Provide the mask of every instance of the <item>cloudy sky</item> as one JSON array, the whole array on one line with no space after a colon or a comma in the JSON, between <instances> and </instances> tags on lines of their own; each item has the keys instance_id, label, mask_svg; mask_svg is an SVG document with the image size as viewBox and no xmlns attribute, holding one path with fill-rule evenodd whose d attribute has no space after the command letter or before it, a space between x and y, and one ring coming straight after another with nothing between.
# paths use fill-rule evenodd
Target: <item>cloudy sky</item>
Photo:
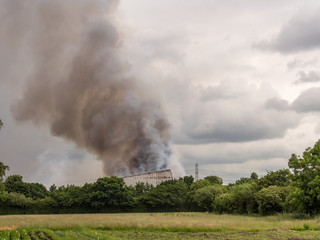
<instances>
[{"instance_id":1,"label":"cloudy sky","mask_svg":"<svg viewBox=\"0 0 320 240\"><path fill-rule=\"evenodd\" d=\"M171 126L172 144L175 159L179 160L187 174L194 174L194 164L199 163L199 176L216 175L223 177L225 183L232 182L255 171L261 177L268 170L275 170L287 167L287 162L292 153L301 154L306 147L311 146L319 139L320 127L320 72L319 68L320 38L320 1L307 1L289 0L279 1L245 0L241 1L233 0L224 1L206 0L174 0L151 1L147 0L121 0L114 15L123 38L121 49L123 56L129 64L130 74L134 75L146 90L157 96L161 103ZM1 50L8 57L0 59L0 117L6 125L0 132L0 145L1 161L10 166L10 174L22 174L25 181L35 181L47 184L82 184L87 181L92 181L103 175L102 164L95 156L77 148L74 144L57 137L53 137L46 126L28 123L17 123L12 114L12 105L22 96L24 89L24 69L14 67L22 66L19 61L29 61L28 57L16 59L6 52L6 46L0 42ZM20 79L19 83L11 81L11 77Z\"/></svg>"}]
</instances>

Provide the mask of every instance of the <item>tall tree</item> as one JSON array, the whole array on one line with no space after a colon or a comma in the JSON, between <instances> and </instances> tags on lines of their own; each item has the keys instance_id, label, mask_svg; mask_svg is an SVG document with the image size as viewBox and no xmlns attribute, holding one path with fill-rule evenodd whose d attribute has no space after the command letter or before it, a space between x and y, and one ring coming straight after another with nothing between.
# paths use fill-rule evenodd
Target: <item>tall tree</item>
<instances>
[{"instance_id":1,"label":"tall tree","mask_svg":"<svg viewBox=\"0 0 320 240\"><path fill-rule=\"evenodd\" d=\"M208 211L212 211L214 206L213 204L216 197L221 194L225 191L225 187L224 187L220 185L216 184L214 185L209 186L202 188L201 188L195 191L194 197L194 201L198 207L202 210Z\"/></svg>"},{"instance_id":2,"label":"tall tree","mask_svg":"<svg viewBox=\"0 0 320 240\"><path fill-rule=\"evenodd\" d=\"M293 171L292 179L292 183L296 188L295 195L296 199L300 202L300 209L296 210L301 210L311 215L313 215L320 212L320 141L316 142L313 148L307 148L304 152L302 156L298 156L293 153L288 163L289 168Z\"/></svg>"},{"instance_id":3,"label":"tall tree","mask_svg":"<svg viewBox=\"0 0 320 240\"><path fill-rule=\"evenodd\" d=\"M48 196L48 191L44 185L40 183L27 183L29 190L29 195L25 196L28 197L29 197L33 199L37 199L46 198L44 197Z\"/></svg>"},{"instance_id":4,"label":"tall tree","mask_svg":"<svg viewBox=\"0 0 320 240\"><path fill-rule=\"evenodd\" d=\"M3 182L3 179L5 175L7 170L9 170L9 167L5 165L1 162L0 163L0 182Z\"/></svg>"},{"instance_id":5,"label":"tall tree","mask_svg":"<svg viewBox=\"0 0 320 240\"><path fill-rule=\"evenodd\" d=\"M216 176L212 175L213 176L208 176L204 178L204 179L208 181L212 184L216 184L221 185L223 184L223 181L221 177Z\"/></svg>"},{"instance_id":6,"label":"tall tree","mask_svg":"<svg viewBox=\"0 0 320 240\"><path fill-rule=\"evenodd\" d=\"M30 188L29 185L22 180L23 177L20 175L15 174L7 177L4 183L5 185L5 190L10 193L10 192L14 192L25 195L25 196L29 196L30 192Z\"/></svg>"},{"instance_id":7,"label":"tall tree","mask_svg":"<svg viewBox=\"0 0 320 240\"><path fill-rule=\"evenodd\" d=\"M3 182L3 179L7 170L9 170L9 167L5 165L1 162L0 163L0 182ZM0 131L3 126L3 123L1 119L0 120Z\"/></svg>"},{"instance_id":8,"label":"tall tree","mask_svg":"<svg viewBox=\"0 0 320 240\"><path fill-rule=\"evenodd\" d=\"M257 201L258 205L259 214L262 215L268 215L273 214L279 212L283 212L283 208L285 203L286 198L289 194L291 189L289 188L291 187L284 187L273 185L270 186L262 189L258 192L255 195L255 200Z\"/></svg>"},{"instance_id":9,"label":"tall tree","mask_svg":"<svg viewBox=\"0 0 320 240\"><path fill-rule=\"evenodd\" d=\"M270 186L277 186L284 187L289 185L291 181L290 177L291 173L290 173L289 169L279 169L281 170L273 171L268 171L266 175L259 179L258 183L261 188L266 188Z\"/></svg>"},{"instance_id":10,"label":"tall tree","mask_svg":"<svg viewBox=\"0 0 320 240\"><path fill-rule=\"evenodd\" d=\"M186 183L182 179L178 180L171 180L163 182L155 187L149 192L144 195L139 200L144 204L150 209L154 210L167 211L167 210L174 211L181 211L185 210L185 206L187 203L187 195L188 187Z\"/></svg>"},{"instance_id":11,"label":"tall tree","mask_svg":"<svg viewBox=\"0 0 320 240\"><path fill-rule=\"evenodd\" d=\"M190 188L190 187L194 181L194 179L192 175L188 176L185 176L182 178L185 183L187 184L188 188Z\"/></svg>"},{"instance_id":12,"label":"tall tree","mask_svg":"<svg viewBox=\"0 0 320 240\"><path fill-rule=\"evenodd\" d=\"M258 181L259 178L256 172L252 172L250 176L251 179L255 181Z\"/></svg>"},{"instance_id":13,"label":"tall tree","mask_svg":"<svg viewBox=\"0 0 320 240\"><path fill-rule=\"evenodd\" d=\"M126 186L123 179L113 176L111 177L107 177L99 178L96 182L92 184L90 198L90 202L92 207L97 208L124 208L133 206L134 202L133 201L133 197L129 187Z\"/></svg>"}]
</instances>

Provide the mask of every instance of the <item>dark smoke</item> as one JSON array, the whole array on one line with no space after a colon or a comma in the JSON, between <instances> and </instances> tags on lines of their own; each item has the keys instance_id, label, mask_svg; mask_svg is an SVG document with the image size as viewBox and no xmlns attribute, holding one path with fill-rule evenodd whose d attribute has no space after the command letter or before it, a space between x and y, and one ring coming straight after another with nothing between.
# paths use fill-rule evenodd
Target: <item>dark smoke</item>
<instances>
[{"instance_id":1,"label":"dark smoke","mask_svg":"<svg viewBox=\"0 0 320 240\"><path fill-rule=\"evenodd\" d=\"M168 159L170 155L169 136L169 126L159 103L143 91L136 80L129 76L129 65L120 59L122 35L119 31L114 16L118 1L110 0L0 0L0 18L1 22L0 39L0 46L7 46L0 51L13 63L12 71L18 71L21 67L29 74L23 78L26 87L20 100L13 105L12 112L17 121L22 122L29 121L39 125L47 124L53 135L60 136L73 142L79 147L86 149L104 162L104 172L108 175L121 175L133 173L141 173L166 168Z\"/></svg>"}]
</instances>

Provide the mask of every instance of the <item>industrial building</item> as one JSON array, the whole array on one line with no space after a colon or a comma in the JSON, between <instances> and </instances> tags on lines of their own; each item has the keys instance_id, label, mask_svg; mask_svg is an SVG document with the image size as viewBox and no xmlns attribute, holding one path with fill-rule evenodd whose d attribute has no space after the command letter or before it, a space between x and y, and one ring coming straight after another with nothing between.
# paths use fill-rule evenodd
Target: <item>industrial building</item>
<instances>
[{"instance_id":1,"label":"industrial building","mask_svg":"<svg viewBox=\"0 0 320 240\"><path fill-rule=\"evenodd\" d=\"M134 175L123 177L125 184L129 186L133 186L137 184L135 183L142 182L154 185L155 186L161 183L162 182L169 180L173 180L173 176L171 170L169 169L165 169L167 170L164 170L152 172L142 174Z\"/></svg>"}]
</instances>

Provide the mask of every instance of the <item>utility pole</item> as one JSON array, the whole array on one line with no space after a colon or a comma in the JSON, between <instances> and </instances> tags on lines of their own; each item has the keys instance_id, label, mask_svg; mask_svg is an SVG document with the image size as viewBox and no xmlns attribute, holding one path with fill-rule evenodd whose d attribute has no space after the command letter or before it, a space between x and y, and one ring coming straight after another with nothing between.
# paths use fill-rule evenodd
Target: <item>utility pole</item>
<instances>
[{"instance_id":1,"label":"utility pole","mask_svg":"<svg viewBox=\"0 0 320 240\"><path fill-rule=\"evenodd\" d=\"M199 178L198 171L198 163L196 163L195 166L195 180L196 182Z\"/></svg>"}]
</instances>

